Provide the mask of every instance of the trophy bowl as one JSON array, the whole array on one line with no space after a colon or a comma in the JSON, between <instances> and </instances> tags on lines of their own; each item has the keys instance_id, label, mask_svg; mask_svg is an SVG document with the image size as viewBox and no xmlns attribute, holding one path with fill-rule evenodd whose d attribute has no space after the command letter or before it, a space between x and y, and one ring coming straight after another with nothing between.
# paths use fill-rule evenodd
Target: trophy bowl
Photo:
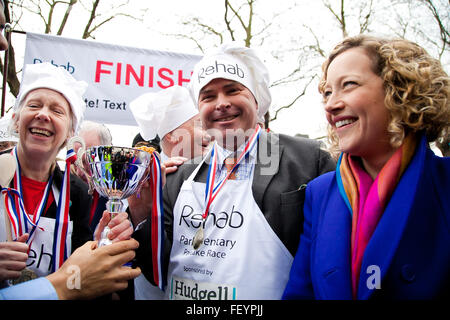
<instances>
[{"instance_id":1,"label":"trophy bowl","mask_svg":"<svg viewBox=\"0 0 450 320\"><path fill-rule=\"evenodd\" d=\"M117 212L122 212L123 205L122 200L136 193L144 181L150 177L150 166L152 159L152 155L146 151L134 148L111 146L95 146L82 151L78 151L77 164L85 174L89 182L101 196L108 198L106 205L106 209L110 212L112 219ZM106 226L102 233L99 242L99 246L110 244L112 242L108 238L109 228Z\"/></svg>"},{"instance_id":2,"label":"trophy bowl","mask_svg":"<svg viewBox=\"0 0 450 320\"><path fill-rule=\"evenodd\" d=\"M85 153L86 160L89 165L90 177L95 188L99 194L109 199L112 206L109 211L113 213L121 212L123 208L115 206L121 204L121 200L130 196L136 192L142 181L148 178L149 172L148 168L151 162L151 156L148 152L134 148L110 146L95 146L87 149Z\"/></svg>"}]
</instances>

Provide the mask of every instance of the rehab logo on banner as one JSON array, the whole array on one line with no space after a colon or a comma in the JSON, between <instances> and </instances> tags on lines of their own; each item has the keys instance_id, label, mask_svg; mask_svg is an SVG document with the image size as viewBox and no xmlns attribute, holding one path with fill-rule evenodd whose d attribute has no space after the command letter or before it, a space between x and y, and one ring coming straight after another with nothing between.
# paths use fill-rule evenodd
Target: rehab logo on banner
<instances>
[{"instance_id":1,"label":"rehab logo on banner","mask_svg":"<svg viewBox=\"0 0 450 320\"><path fill-rule=\"evenodd\" d=\"M73 39L56 36L32 33L27 33L26 47L24 64L32 64L46 62L65 69L77 79L86 81L89 85L84 97L86 104L85 119L104 123L137 126L133 116L128 107L130 102L144 93L162 90L175 85L187 86L190 80L194 66L200 60L202 56L162 51L150 50L109 44L88 40Z\"/></svg>"}]
</instances>

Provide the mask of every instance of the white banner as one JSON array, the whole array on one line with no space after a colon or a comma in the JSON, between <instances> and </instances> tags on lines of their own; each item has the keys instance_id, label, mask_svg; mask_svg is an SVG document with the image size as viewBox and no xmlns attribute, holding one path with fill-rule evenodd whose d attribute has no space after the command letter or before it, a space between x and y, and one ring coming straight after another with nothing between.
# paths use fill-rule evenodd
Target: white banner
<instances>
[{"instance_id":1,"label":"white banner","mask_svg":"<svg viewBox=\"0 0 450 320\"><path fill-rule=\"evenodd\" d=\"M142 94L167 88L174 85L188 86L194 65L200 60L201 56L136 48L102 43L94 41L72 39L56 36L31 33L27 32L26 46L24 64L40 63L46 61L66 69L77 79L86 81L89 85L84 97L86 108L85 119L108 124L137 125L128 107L130 102Z\"/></svg>"}]
</instances>

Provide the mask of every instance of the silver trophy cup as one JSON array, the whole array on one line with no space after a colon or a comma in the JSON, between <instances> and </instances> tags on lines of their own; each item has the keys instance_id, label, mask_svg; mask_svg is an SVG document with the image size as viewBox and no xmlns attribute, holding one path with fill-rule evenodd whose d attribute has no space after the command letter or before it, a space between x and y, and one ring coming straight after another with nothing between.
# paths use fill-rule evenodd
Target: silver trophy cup
<instances>
[{"instance_id":1,"label":"silver trophy cup","mask_svg":"<svg viewBox=\"0 0 450 320\"><path fill-rule=\"evenodd\" d=\"M92 190L92 185L100 195L109 198L105 208L111 213L111 220L118 213L123 211L123 205L122 200L136 193L141 185L149 176L150 166L152 159L151 154L145 151L133 148L112 146L97 146L89 148L84 151L84 142L77 140L82 146L77 153L77 166L81 168L88 180ZM111 240L107 239L110 229L106 226L102 233L99 242L99 246L111 244Z\"/></svg>"}]
</instances>

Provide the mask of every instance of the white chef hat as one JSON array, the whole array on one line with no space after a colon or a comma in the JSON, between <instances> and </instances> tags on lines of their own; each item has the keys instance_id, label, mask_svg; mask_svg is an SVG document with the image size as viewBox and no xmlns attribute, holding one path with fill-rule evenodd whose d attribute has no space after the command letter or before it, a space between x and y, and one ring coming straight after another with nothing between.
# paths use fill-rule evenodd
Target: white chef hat
<instances>
[{"instance_id":1,"label":"white chef hat","mask_svg":"<svg viewBox=\"0 0 450 320\"><path fill-rule=\"evenodd\" d=\"M261 119L269 109L271 102L271 96L269 88L269 73L267 68L257 55L254 49L244 47L236 42L231 42L222 45L218 48L207 54L195 65L189 86L190 92L197 105L200 91L204 86L214 79L218 78L222 78L236 81L242 84L250 90L254 96L258 104L258 115Z\"/></svg>"},{"instance_id":2,"label":"white chef hat","mask_svg":"<svg viewBox=\"0 0 450 320\"><path fill-rule=\"evenodd\" d=\"M18 142L18 138L15 136L11 135L11 134L9 130L9 124L10 126L11 119L4 117L0 119L0 142L10 141L14 142Z\"/></svg>"},{"instance_id":3,"label":"white chef hat","mask_svg":"<svg viewBox=\"0 0 450 320\"><path fill-rule=\"evenodd\" d=\"M130 103L130 109L134 117L140 128L140 134L146 140L151 140L157 135L162 139L166 134L172 131L199 113L193 102L188 90L180 86L173 86L166 89L141 95Z\"/></svg>"},{"instance_id":4,"label":"white chef hat","mask_svg":"<svg viewBox=\"0 0 450 320\"><path fill-rule=\"evenodd\" d=\"M24 72L20 89L13 111L17 112L20 105L23 100L30 91L40 88L46 88L51 89L60 93L66 98L70 105L74 118L73 129L74 127L74 133L77 133L79 125L83 118L86 105L82 97L87 88L88 84L84 81L78 81L68 72L63 68L55 66L48 62L42 62L44 63L30 64L25 65Z\"/></svg>"}]
</instances>

